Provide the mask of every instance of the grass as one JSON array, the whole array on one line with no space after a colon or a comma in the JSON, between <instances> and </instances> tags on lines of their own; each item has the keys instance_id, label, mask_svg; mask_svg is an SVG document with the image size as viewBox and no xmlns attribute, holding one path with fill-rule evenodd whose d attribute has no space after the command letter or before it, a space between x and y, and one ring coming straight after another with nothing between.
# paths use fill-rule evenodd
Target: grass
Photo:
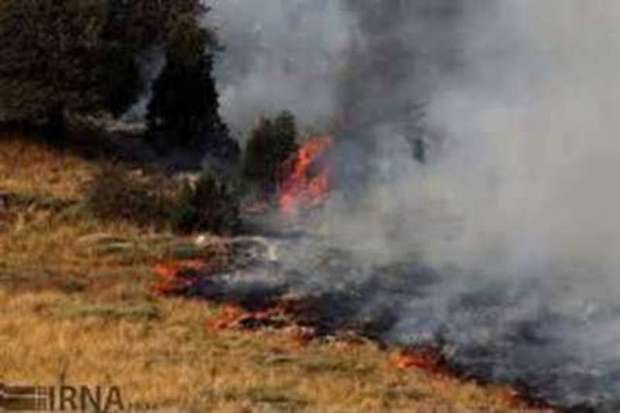
<instances>
[{"instance_id":1,"label":"grass","mask_svg":"<svg viewBox=\"0 0 620 413\"><path fill-rule=\"evenodd\" d=\"M157 233L128 225L99 221L80 208L84 186L97 170L97 163L14 137L1 137L0 142L0 193L7 193L29 201L10 203L8 210L0 213L0 377L4 382L52 385L59 383L113 385L121 386L124 401L189 412L350 412L373 411L440 412L510 412L525 411L523 406L512 400L508 389L498 386L481 386L414 370L406 371L396 369L389 363L389 355L372 344L312 343L303 347L283 334L267 331L250 333L208 330L204 323L218 311L210 304L192 300L163 299L151 296L151 266L160 260L178 254L188 254L187 242L165 233Z\"/></svg>"},{"instance_id":2,"label":"grass","mask_svg":"<svg viewBox=\"0 0 620 413\"><path fill-rule=\"evenodd\" d=\"M124 319L140 321L142 320L146 321L161 318L158 306L148 304L138 305L123 305L122 303L114 305L109 303L103 304L86 304L78 302L79 303L69 303L59 306L56 310L56 314L64 318L95 317L103 319L117 320Z\"/></svg>"}]
</instances>

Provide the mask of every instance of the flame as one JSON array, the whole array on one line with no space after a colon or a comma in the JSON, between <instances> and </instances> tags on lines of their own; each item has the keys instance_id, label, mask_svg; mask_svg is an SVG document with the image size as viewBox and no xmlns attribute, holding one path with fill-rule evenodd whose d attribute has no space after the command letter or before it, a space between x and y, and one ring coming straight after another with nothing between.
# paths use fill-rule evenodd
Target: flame
<instances>
[{"instance_id":1,"label":"flame","mask_svg":"<svg viewBox=\"0 0 620 413\"><path fill-rule=\"evenodd\" d=\"M326 161L325 156L333 144L333 139L329 136L310 138L299 150L295 156L285 162L282 168L285 173L285 179L281 180L279 202L281 210L288 215L302 208L311 208L323 204L329 195L330 185L329 169Z\"/></svg>"},{"instance_id":2,"label":"flame","mask_svg":"<svg viewBox=\"0 0 620 413\"><path fill-rule=\"evenodd\" d=\"M253 311L245 309L239 304L232 303L228 303L222 306L218 315L207 320L206 325L208 330L215 331L233 329L244 331L259 331L264 328L281 331L291 338L292 342L297 345L304 346L311 342L319 336L318 328L310 326L303 326L297 323L296 318L303 316L298 312L305 311L311 311L303 301L287 300L282 300L273 303L261 309Z\"/></svg>"},{"instance_id":3,"label":"flame","mask_svg":"<svg viewBox=\"0 0 620 413\"><path fill-rule=\"evenodd\" d=\"M397 353L392 355L391 362L396 368L403 369L408 369L415 368L435 373L445 373L448 368L448 365L447 361L440 351L431 347L421 347L419 348L408 348L402 349Z\"/></svg>"},{"instance_id":4,"label":"flame","mask_svg":"<svg viewBox=\"0 0 620 413\"><path fill-rule=\"evenodd\" d=\"M203 274L209 274L215 271L214 264L203 260L194 259L196 260L183 260L160 263L153 267L153 271L159 280L153 287L153 292L158 295L164 296L181 294L194 286Z\"/></svg>"}]
</instances>

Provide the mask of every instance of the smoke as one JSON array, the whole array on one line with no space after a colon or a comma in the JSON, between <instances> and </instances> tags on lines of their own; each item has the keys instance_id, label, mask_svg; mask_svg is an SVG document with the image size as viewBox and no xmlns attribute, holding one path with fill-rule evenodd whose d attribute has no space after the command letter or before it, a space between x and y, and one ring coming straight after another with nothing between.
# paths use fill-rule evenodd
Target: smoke
<instances>
[{"instance_id":1,"label":"smoke","mask_svg":"<svg viewBox=\"0 0 620 413\"><path fill-rule=\"evenodd\" d=\"M226 49L218 63L217 71L223 115L231 127L238 132L243 131L254 124L261 115L270 115L286 109L292 111L304 126L326 124L336 111L336 96L341 74L346 67L343 57L347 51L351 33L351 19L339 3L326 0L309 1L299 0L273 0L264 2L241 0L215 1L211 18L220 33Z\"/></svg>"},{"instance_id":2,"label":"smoke","mask_svg":"<svg viewBox=\"0 0 620 413\"><path fill-rule=\"evenodd\" d=\"M308 125L325 125L333 118L344 123L338 135L341 151L337 154L339 189L324 213L326 242L353 250L358 264L370 261L424 263L442 276L422 293L399 301L399 318L387 336L393 341L408 343L441 336L454 345L457 359L472 369L499 380L527 379L546 397L566 404L591 403L611 412L620 395L620 309L617 303L620 236L620 196L614 189L620 166L620 117L614 112L620 103L620 32L616 29L620 16L620 4L613 0L544 2L534 0L462 2L450 1L268 1L232 0L216 4L224 41L229 46L219 70L225 115L241 131L259 114L290 108ZM422 141L430 153L425 165L414 160L416 140ZM395 298L378 287L372 301L377 303ZM349 197L351 190L364 196ZM328 284L333 274L323 275Z\"/></svg>"},{"instance_id":3,"label":"smoke","mask_svg":"<svg viewBox=\"0 0 620 413\"><path fill-rule=\"evenodd\" d=\"M503 249L517 261L531 261L532 256L553 257L553 265L565 260L587 261L588 265L616 267L615 253L620 235L615 211L619 200L611 189L619 146L614 136L618 123L613 113L618 97L615 72L620 62L620 48L614 45L615 23L620 8L610 2L586 8L580 2L565 2L560 6L523 1L516 4L497 6L493 14L479 17L487 23L469 34L463 47L467 51L465 70L437 90L429 108L430 123L443 131L451 145L433 167L454 196L466 221L461 235L464 245L472 244L473 250ZM586 27L590 30L584 33L576 27Z\"/></svg>"},{"instance_id":4,"label":"smoke","mask_svg":"<svg viewBox=\"0 0 620 413\"><path fill-rule=\"evenodd\" d=\"M535 366L565 377L555 380L564 387L554 390L566 399L617 397L620 335L616 334L620 317L614 302L620 285L617 281L619 240L618 196L613 189L620 147L614 135L620 126L614 112L619 97L616 73L620 62L616 25L620 9L613 1L603 1L587 6L575 0L556 4L526 1L499 5L493 17L499 26L471 32L466 43L468 53L465 73L450 82L451 86L437 92L430 108L432 122L444 129L453 146L435 166L438 179L453 198L451 205L456 209L462 226L454 239L447 243L428 243L428 247L440 262L448 257L472 272L487 272L492 280L504 279L503 288L512 288L526 281L532 286L527 292L527 300L517 301L521 319L537 326L537 335L546 345L524 346L518 366L536 361ZM509 312L503 309L497 316L507 326ZM518 23L508 31L503 16Z\"/></svg>"},{"instance_id":5,"label":"smoke","mask_svg":"<svg viewBox=\"0 0 620 413\"><path fill-rule=\"evenodd\" d=\"M620 143L615 136L620 124L614 112L620 97L616 72L620 67L620 47L616 40L620 6L610 0L587 5L577 1L555 3L530 1L502 2L484 8L468 6L461 17L460 68L434 83L426 107L426 126L443 139L440 150L424 168L408 160L404 136L387 128L376 137L380 143L373 162L380 179L376 185L368 187L363 205L340 207L333 220L334 232L343 245L355 245L385 253L390 261L414 255L452 279L435 287L427 300L413 300L391 335L397 340L407 342L417 333L441 334L460 346L461 357L477 367L490 360L486 373L501 379L521 377L540 387L545 396L568 403L614 399L620 391L619 315L617 303L620 235L619 196L613 188L618 169ZM493 352L494 356L479 356L481 350Z\"/></svg>"},{"instance_id":6,"label":"smoke","mask_svg":"<svg viewBox=\"0 0 620 413\"><path fill-rule=\"evenodd\" d=\"M315 128L337 123L340 128L360 134L367 128L385 124L399 124L399 128L411 128L419 116L418 107L431 89L430 85L442 77L443 72L456 65L453 39L457 36L454 18L461 10L460 1L439 1L395 2L387 8L373 0L309 1L305 0L256 2L246 0L214 1L214 9L210 18L220 33L226 49L221 56L217 69L224 116L235 129L242 130L252 126L258 116L288 109L295 113L303 125Z\"/></svg>"},{"instance_id":7,"label":"smoke","mask_svg":"<svg viewBox=\"0 0 620 413\"><path fill-rule=\"evenodd\" d=\"M487 257L513 276L533 273L546 278L563 278L584 297L588 295L613 297L618 291L615 275L620 234L617 213L620 197L612 190L620 146L614 135L620 125L613 112L619 97L616 74L620 61L620 47L615 45L615 20L620 14L620 8L611 1L585 7L579 2L565 2L560 6L524 1L509 5L499 4L491 15L480 14L484 29L471 31L463 46L466 51L465 70L438 89L429 107L430 123L443 131L450 145L432 167L431 174L451 197L461 221L461 228L450 248L478 261L481 267L487 267ZM450 256L450 251L439 248L438 254ZM590 28L585 33L576 27Z\"/></svg>"},{"instance_id":8,"label":"smoke","mask_svg":"<svg viewBox=\"0 0 620 413\"><path fill-rule=\"evenodd\" d=\"M164 50L160 47L155 47L148 50L138 58L138 63L141 69L141 78L144 79L145 93L139 97L138 101L128 109L121 119L123 122L143 122L146 117L148 110L148 105L153 96L152 86L155 81L161 74L166 64L166 55Z\"/></svg>"}]
</instances>

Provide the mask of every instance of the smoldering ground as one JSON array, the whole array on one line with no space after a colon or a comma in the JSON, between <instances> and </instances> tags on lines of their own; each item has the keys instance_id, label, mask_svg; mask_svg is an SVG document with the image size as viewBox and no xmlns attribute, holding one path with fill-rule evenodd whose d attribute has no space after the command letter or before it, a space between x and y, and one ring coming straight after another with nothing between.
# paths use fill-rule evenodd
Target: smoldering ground
<instances>
[{"instance_id":1,"label":"smoldering ground","mask_svg":"<svg viewBox=\"0 0 620 413\"><path fill-rule=\"evenodd\" d=\"M453 345L455 358L475 371L499 380L524 379L549 399L571 405L589 403L611 412L620 402L620 310L615 302L620 285L617 280L620 221L617 214L620 199L614 184L620 161L619 118L615 113L619 104L620 35L616 28L620 13L620 5L611 0L584 3L578 0L540 2L535 0L462 2L452 1L270 1L233 0L215 3L215 16L228 49L220 68L220 83L227 120L241 131L250 126L256 114L291 108L305 125L326 126L334 117L343 121L337 137L338 187L324 210L321 244L349 251L352 266L368 269L379 263L417 263L437 274L437 281L415 288L421 282L404 270L401 279L417 292L398 299L398 319L384 336L405 344L440 336ZM377 272L353 271L346 273L314 268L303 278L315 289L331 290L345 277L347 283L367 283ZM370 312L377 304L394 302L395 296L382 287L360 303L360 312ZM411 143L419 138L429 147L425 164L415 161Z\"/></svg>"}]
</instances>

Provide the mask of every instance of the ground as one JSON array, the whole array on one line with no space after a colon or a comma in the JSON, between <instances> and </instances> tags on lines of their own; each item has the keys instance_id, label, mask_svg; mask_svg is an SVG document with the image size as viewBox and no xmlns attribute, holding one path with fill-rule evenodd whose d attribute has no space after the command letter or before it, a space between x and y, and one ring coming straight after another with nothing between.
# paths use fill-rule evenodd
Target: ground
<instances>
[{"instance_id":1,"label":"ground","mask_svg":"<svg viewBox=\"0 0 620 413\"><path fill-rule=\"evenodd\" d=\"M216 306L197 300L161 298L152 294L152 266L182 249L184 240L165 233L138 228L126 223L98 221L81 207L85 187L99 166L107 160L86 160L68 150L54 149L19 136L0 135L0 376L1 382L46 385L62 384L120 386L125 404L135 403L163 410L197 412L276 412L293 411L326 412L395 411L412 412L508 412L529 411L506 386L484 386L415 369L398 369L390 361L390 354L372 343L313 342L303 345L276 331L245 332L207 329L207 321L219 312ZM102 238L117 241L98 244Z\"/></svg>"}]
</instances>

